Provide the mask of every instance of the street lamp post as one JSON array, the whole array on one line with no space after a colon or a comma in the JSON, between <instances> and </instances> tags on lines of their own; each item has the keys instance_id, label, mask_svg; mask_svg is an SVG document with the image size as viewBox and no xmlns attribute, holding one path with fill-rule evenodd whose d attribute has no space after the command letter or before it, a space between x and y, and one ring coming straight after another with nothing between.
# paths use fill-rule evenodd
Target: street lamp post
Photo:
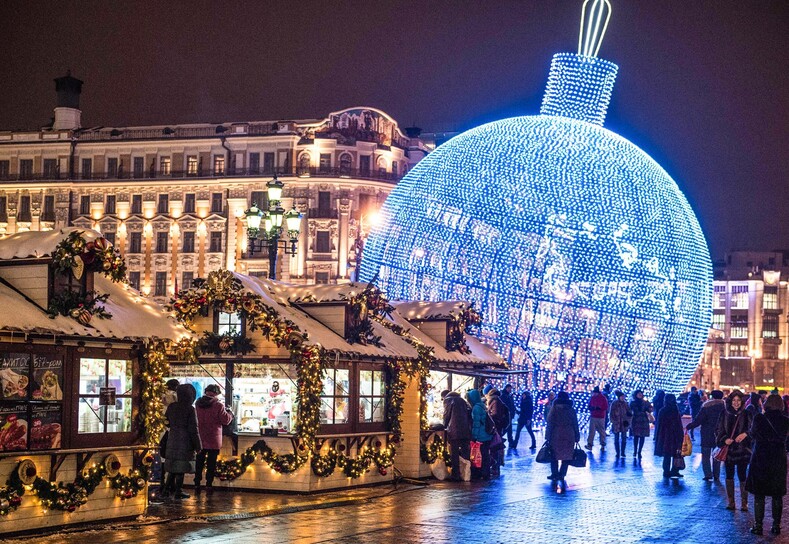
<instances>
[{"instance_id":1,"label":"street lamp post","mask_svg":"<svg viewBox=\"0 0 789 544\"><path fill-rule=\"evenodd\" d=\"M289 255L296 255L298 240L301 227L301 214L293 207L288 213L281 205L281 196L284 185L276 176L267 183L267 188L269 207L265 212L258 208L257 203L253 202L251 207L244 212L247 220L248 253L251 258L256 251L268 249L269 261L269 279L276 279L277 258L280 247Z\"/></svg>"}]
</instances>

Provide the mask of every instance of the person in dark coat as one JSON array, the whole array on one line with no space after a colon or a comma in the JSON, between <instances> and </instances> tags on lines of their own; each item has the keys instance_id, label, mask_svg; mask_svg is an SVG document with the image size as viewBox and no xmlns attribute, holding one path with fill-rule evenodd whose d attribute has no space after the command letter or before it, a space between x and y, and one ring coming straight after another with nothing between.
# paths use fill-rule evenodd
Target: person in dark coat
<instances>
[{"instance_id":1,"label":"person in dark coat","mask_svg":"<svg viewBox=\"0 0 789 544\"><path fill-rule=\"evenodd\" d=\"M704 481L719 480L721 463L715 459L711 459L711 453L716 445L716 431L717 423L721 413L725 410L725 403L723 399L723 392L719 390L713 390L711 393L712 398L703 404L697 416L686 427L688 430L701 427L701 463L704 475Z\"/></svg>"},{"instance_id":2,"label":"person in dark coat","mask_svg":"<svg viewBox=\"0 0 789 544\"><path fill-rule=\"evenodd\" d=\"M656 421L655 446L655 456L663 456L663 478L681 478L681 475L673 460L680 454L684 437L682 421L677 405L675 395L668 393L665 397L665 404L657 416Z\"/></svg>"},{"instance_id":3,"label":"person in dark coat","mask_svg":"<svg viewBox=\"0 0 789 544\"><path fill-rule=\"evenodd\" d=\"M491 388L486 395L487 405L487 410L496 427L496 431L503 440L504 434L511 425L512 418L508 408L502 400L499 391L495 388ZM491 446L491 470L493 476L500 476L500 467L504 465L504 446L503 442L497 447Z\"/></svg>"},{"instance_id":4,"label":"person in dark coat","mask_svg":"<svg viewBox=\"0 0 789 544\"><path fill-rule=\"evenodd\" d=\"M470 389L467 393L467 399L472 408L472 440L481 443L480 450L482 461L481 467L477 468L472 465L472 476L476 479L489 479L491 466L490 455L490 443L493 437L491 434L486 431L486 420L488 417L487 411L479 391L475 389Z\"/></svg>"},{"instance_id":5,"label":"person in dark coat","mask_svg":"<svg viewBox=\"0 0 789 544\"><path fill-rule=\"evenodd\" d=\"M456 391L450 391L444 397L444 414L443 419L447 440L450 446L451 464L451 473L450 480L462 481L459 457L469 460L470 454L471 426L471 407Z\"/></svg>"},{"instance_id":6,"label":"person in dark coat","mask_svg":"<svg viewBox=\"0 0 789 544\"><path fill-rule=\"evenodd\" d=\"M634 438L634 452L633 456L641 460L643 446L646 438L650 433L650 426L649 415L652 411L652 406L644 397L643 391L637 389L633 394L630 409L633 414L631 424L631 434Z\"/></svg>"},{"instance_id":7,"label":"person in dark coat","mask_svg":"<svg viewBox=\"0 0 789 544\"><path fill-rule=\"evenodd\" d=\"M514 445L516 441L513 438L512 420L516 414L516 408L515 399L513 395L513 388L511 384L507 384L501 394L500 398L507 408L509 412L510 421L508 423L506 428L500 431L503 435L506 430L507 440L508 447L513 450L516 449Z\"/></svg>"},{"instance_id":8,"label":"person in dark coat","mask_svg":"<svg viewBox=\"0 0 789 544\"><path fill-rule=\"evenodd\" d=\"M172 496L177 499L189 498L189 495L182 491L184 476L187 473L191 474L195 472L195 455L202 447L199 435L195 410L193 406L196 396L196 389L190 384L181 384L176 388L177 401L169 405L165 414L166 422L169 432L165 456L165 469L168 473L164 496Z\"/></svg>"},{"instance_id":9,"label":"person in dark coat","mask_svg":"<svg viewBox=\"0 0 789 544\"><path fill-rule=\"evenodd\" d=\"M569 466L567 462L573 459L575 446L580 440L580 431L576 412L567 392L561 391L557 396L548 414L545 437L551 451L551 474L548 479L560 482L561 487L565 486L565 478ZM558 466L561 460L561 468Z\"/></svg>"},{"instance_id":10,"label":"person in dark coat","mask_svg":"<svg viewBox=\"0 0 789 544\"><path fill-rule=\"evenodd\" d=\"M751 455L749 431L752 421L752 414L744 408L744 394L738 390L733 390L726 399L726 408L719 418L716 430L716 441L718 448L728 444L728 451L724 465L726 476L726 488L728 500L727 510L736 510L734 491L734 476L736 471L740 483L741 497L741 511L748 511L748 493L745 487L748 465Z\"/></svg>"},{"instance_id":11,"label":"person in dark coat","mask_svg":"<svg viewBox=\"0 0 789 544\"><path fill-rule=\"evenodd\" d=\"M618 390L614 392L615 400L611 403L611 407L609 412L612 432L614 435L614 442L617 458L624 458L626 453L627 438L627 434L633 414L625 398L625 394Z\"/></svg>"},{"instance_id":12,"label":"person in dark coat","mask_svg":"<svg viewBox=\"0 0 789 544\"><path fill-rule=\"evenodd\" d=\"M525 427L531 438L531 445L529 449L533 451L536 450L536 440L533 428L533 424L534 404L532 394L528 391L524 391L521 396L518 417L518 423L515 438L515 449L517 447L522 429Z\"/></svg>"},{"instance_id":13,"label":"person in dark coat","mask_svg":"<svg viewBox=\"0 0 789 544\"><path fill-rule=\"evenodd\" d=\"M697 388L693 386L688 396L688 406L689 404L691 418L694 419L698 416L703 404L702 400L701 395ZM693 428L689 428L691 439L695 441L695 436Z\"/></svg>"},{"instance_id":14,"label":"person in dark coat","mask_svg":"<svg viewBox=\"0 0 789 544\"><path fill-rule=\"evenodd\" d=\"M664 405L665 399L665 391L658 389L653 397L652 401L652 405L653 409L652 414L657 414L661 410Z\"/></svg>"},{"instance_id":15,"label":"person in dark coat","mask_svg":"<svg viewBox=\"0 0 789 544\"><path fill-rule=\"evenodd\" d=\"M745 408L750 414L752 419L757 413L762 413L762 399L759 393L755 392L751 392L748 397L745 403Z\"/></svg>"},{"instance_id":16,"label":"person in dark coat","mask_svg":"<svg viewBox=\"0 0 789 544\"><path fill-rule=\"evenodd\" d=\"M787 465L786 452L786 443L789 432L789 418L783 415L784 405L783 399L778 394L770 394L763 405L764 413L755 416L750 430L753 449L746 482L746 490L754 495L755 522L751 530L752 534L761 535L765 509L765 497L770 496L772 501L771 510L773 520L771 534L780 534L783 504L782 499L786 492Z\"/></svg>"}]
</instances>

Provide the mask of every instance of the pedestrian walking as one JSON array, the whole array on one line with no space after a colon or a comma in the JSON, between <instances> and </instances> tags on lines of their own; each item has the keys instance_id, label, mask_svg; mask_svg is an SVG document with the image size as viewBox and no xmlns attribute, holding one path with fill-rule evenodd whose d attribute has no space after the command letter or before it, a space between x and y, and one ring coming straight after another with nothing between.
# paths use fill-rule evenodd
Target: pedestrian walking
<instances>
[{"instance_id":1,"label":"pedestrian walking","mask_svg":"<svg viewBox=\"0 0 789 544\"><path fill-rule=\"evenodd\" d=\"M744 408L744 394L738 390L733 390L726 399L726 408L719 418L716 430L716 440L718 447L728 446L724 464L726 479L725 483L728 501L727 510L736 510L734 477L735 472L740 482L741 502L741 511L748 511L748 493L745 487L748 465L751 455L749 431L752 420L752 414Z\"/></svg>"},{"instance_id":2,"label":"pedestrian walking","mask_svg":"<svg viewBox=\"0 0 789 544\"><path fill-rule=\"evenodd\" d=\"M599 386L595 386L591 397L588 403L588 408L590 412L590 421L586 447L587 450L592 450L594 439L596 432L599 436L599 440L601 448L601 452L605 452L606 442L606 429L605 420L608 409L608 402L605 396L601 392Z\"/></svg>"},{"instance_id":3,"label":"pedestrian walking","mask_svg":"<svg viewBox=\"0 0 789 544\"><path fill-rule=\"evenodd\" d=\"M784 403L779 395L771 394L764 403L764 413L755 416L750 430L753 449L746 481L746 490L754 495L754 508L755 520L750 532L756 535L762 535L765 512L765 497L771 497L772 526L770 532L776 535L780 534L783 504L782 499L786 492L787 465L786 452L786 443L789 430L789 418L783 415Z\"/></svg>"},{"instance_id":4,"label":"pedestrian walking","mask_svg":"<svg viewBox=\"0 0 789 544\"><path fill-rule=\"evenodd\" d=\"M516 441L513 438L512 420L516 414L516 408L515 399L513 393L513 387L511 384L507 384L501 393L501 400L507 408L509 412L509 417L510 419L507 424L506 431L508 448L512 450L516 449L514 445ZM505 430L501 430L502 438Z\"/></svg>"},{"instance_id":5,"label":"pedestrian walking","mask_svg":"<svg viewBox=\"0 0 789 544\"><path fill-rule=\"evenodd\" d=\"M657 414L663 408L665 400L665 392L659 388L655 393L652 400L653 414Z\"/></svg>"},{"instance_id":6,"label":"pedestrian walking","mask_svg":"<svg viewBox=\"0 0 789 544\"><path fill-rule=\"evenodd\" d=\"M182 488L185 474L195 473L195 454L202 449L197 426L197 420L193 404L195 400L196 390L191 384L181 384L176 389L177 400L168 406L165 416L168 429L168 438L165 455L165 470L168 472L164 497L171 496L176 499L189 498L189 494L183 493Z\"/></svg>"},{"instance_id":7,"label":"pedestrian walking","mask_svg":"<svg viewBox=\"0 0 789 544\"><path fill-rule=\"evenodd\" d=\"M565 478L569 466L568 462L573 459L575 446L580 440L580 431L576 412L567 392L559 392L547 417L546 436L546 441L549 445L551 453L551 474L548 478L557 482L557 488L562 491L566 486Z\"/></svg>"},{"instance_id":8,"label":"pedestrian walking","mask_svg":"<svg viewBox=\"0 0 789 544\"><path fill-rule=\"evenodd\" d=\"M455 391L447 391L444 397L444 411L443 420L447 439L450 448L451 464L451 470L450 481L462 481L459 458L470 459L470 442L472 438L472 423L471 406Z\"/></svg>"},{"instance_id":9,"label":"pedestrian walking","mask_svg":"<svg viewBox=\"0 0 789 544\"><path fill-rule=\"evenodd\" d=\"M530 450L535 451L536 449L536 440L533 428L533 418L534 408L533 397L529 391L524 391L521 395L518 416L517 430L515 436L515 442L516 454L517 452L517 447L522 429L525 427L531 439L531 443Z\"/></svg>"},{"instance_id":10,"label":"pedestrian walking","mask_svg":"<svg viewBox=\"0 0 789 544\"><path fill-rule=\"evenodd\" d=\"M702 400L701 395L698 390L695 386L693 386L688 396L688 403L690 410L691 419L695 419L698 415L702 407ZM690 435L692 440L695 440L694 428L690 428Z\"/></svg>"},{"instance_id":11,"label":"pedestrian walking","mask_svg":"<svg viewBox=\"0 0 789 544\"><path fill-rule=\"evenodd\" d=\"M492 388L486 395L488 413L493 421L497 432L502 440L501 444L497 446L491 445L491 468L493 476L500 476L500 468L504 463L504 449L503 439L505 432L510 433L511 423L512 419L508 408L503 401L499 392L496 388Z\"/></svg>"},{"instance_id":12,"label":"pedestrian walking","mask_svg":"<svg viewBox=\"0 0 789 544\"><path fill-rule=\"evenodd\" d=\"M716 459L711 459L711 454L716 445L716 431L718 420L721 414L725 409L725 403L723 399L723 392L719 390L714 390L710 393L712 398L703 404L697 416L686 427L686 429L694 429L701 426L700 434L701 442L701 463L705 481L719 481L721 462Z\"/></svg>"},{"instance_id":13,"label":"pedestrian walking","mask_svg":"<svg viewBox=\"0 0 789 544\"><path fill-rule=\"evenodd\" d=\"M684 436L682 423L675 395L668 393L665 397L665 404L658 414L656 420L655 443L655 455L663 458L663 478L679 478L683 477L676 465L676 460L681 457L681 450Z\"/></svg>"},{"instance_id":14,"label":"pedestrian walking","mask_svg":"<svg viewBox=\"0 0 789 544\"><path fill-rule=\"evenodd\" d=\"M626 454L627 436L627 432L630 426L633 414L625 398L625 394L618 390L614 392L615 399L612 403L609 411L611 424L611 429L614 436L614 442L617 458L624 458Z\"/></svg>"},{"instance_id":15,"label":"pedestrian walking","mask_svg":"<svg viewBox=\"0 0 789 544\"><path fill-rule=\"evenodd\" d=\"M196 403L196 412L200 439L202 447L196 457L196 462L194 486L196 492L200 492L204 467L207 468L206 475L206 492L213 493L212 485L215 477L217 457L222 445L222 427L229 424L233 418L232 412L228 411L223 403L218 400L221 390L217 384L209 384L204 390L204 394Z\"/></svg>"},{"instance_id":16,"label":"pedestrian walking","mask_svg":"<svg viewBox=\"0 0 789 544\"><path fill-rule=\"evenodd\" d=\"M490 470L491 466L490 453L490 445L493 435L486 430L486 422L488 415L479 390L472 389L467 392L467 399L472 408L472 440L481 443L480 450L482 463L480 468L472 466L472 476L476 479L482 479L486 480L490 478Z\"/></svg>"},{"instance_id":17,"label":"pedestrian walking","mask_svg":"<svg viewBox=\"0 0 789 544\"><path fill-rule=\"evenodd\" d=\"M610 384L606 384L603 389L602 392L608 402L609 410L611 405L616 399L615 395L613 393L612 388ZM605 418L605 426L606 432L608 432L610 420L609 422L609 411L606 411Z\"/></svg>"},{"instance_id":18,"label":"pedestrian walking","mask_svg":"<svg viewBox=\"0 0 789 544\"><path fill-rule=\"evenodd\" d=\"M634 439L634 458L642 459L642 451L645 440L650 434L650 415L652 412L652 406L644 397L643 391L637 389L633 394L630 404L630 409L633 414L631 424L631 434Z\"/></svg>"}]
</instances>

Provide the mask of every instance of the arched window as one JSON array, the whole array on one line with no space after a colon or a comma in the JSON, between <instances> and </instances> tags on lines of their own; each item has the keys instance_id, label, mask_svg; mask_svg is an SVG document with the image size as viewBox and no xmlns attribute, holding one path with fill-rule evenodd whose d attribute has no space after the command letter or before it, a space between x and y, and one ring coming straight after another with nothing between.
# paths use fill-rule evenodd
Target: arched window
<instances>
[{"instance_id":1,"label":"arched window","mask_svg":"<svg viewBox=\"0 0 789 544\"><path fill-rule=\"evenodd\" d=\"M393 161L391 169L392 175L395 178L399 177L398 176L398 163L395 161Z\"/></svg>"},{"instance_id":2,"label":"arched window","mask_svg":"<svg viewBox=\"0 0 789 544\"><path fill-rule=\"evenodd\" d=\"M380 156L377 162L378 173L380 178L385 178L387 174L387 162L385 158L381 157Z\"/></svg>"},{"instance_id":3,"label":"arched window","mask_svg":"<svg viewBox=\"0 0 789 544\"><path fill-rule=\"evenodd\" d=\"M310 173L311 157L309 153L304 153L299 156L298 162L298 166L297 175L302 175Z\"/></svg>"},{"instance_id":4,"label":"arched window","mask_svg":"<svg viewBox=\"0 0 789 544\"><path fill-rule=\"evenodd\" d=\"M344 153L340 156L339 163L340 174L346 176L350 175L352 167L352 156L348 153Z\"/></svg>"}]
</instances>

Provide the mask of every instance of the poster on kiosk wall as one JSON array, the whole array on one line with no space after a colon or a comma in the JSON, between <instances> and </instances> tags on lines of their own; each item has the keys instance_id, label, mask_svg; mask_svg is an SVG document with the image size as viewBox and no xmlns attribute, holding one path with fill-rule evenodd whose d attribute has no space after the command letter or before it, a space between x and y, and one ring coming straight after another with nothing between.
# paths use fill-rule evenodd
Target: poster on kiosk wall
<instances>
[{"instance_id":1,"label":"poster on kiosk wall","mask_svg":"<svg viewBox=\"0 0 789 544\"><path fill-rule=\"evenodd\" d=\"M0 405L0 451L18 451L27 449L28 444L27 440L28 434L28 410L27 403L7 403L5 402Z\"/></svg>"},{"instance_id":2,"label":"poster on kiosk wall","mask_svg":"<svg viewBox=\"0 0 789 544\"><path fill-rule=\"evenodd\" d=\"M63 382L63 360L60 356L55 357L39 354L33 354L33 376L32 397L34 400L51 401L63 401L63 396L62 384Z\"/></svg>"}]
</instances>

